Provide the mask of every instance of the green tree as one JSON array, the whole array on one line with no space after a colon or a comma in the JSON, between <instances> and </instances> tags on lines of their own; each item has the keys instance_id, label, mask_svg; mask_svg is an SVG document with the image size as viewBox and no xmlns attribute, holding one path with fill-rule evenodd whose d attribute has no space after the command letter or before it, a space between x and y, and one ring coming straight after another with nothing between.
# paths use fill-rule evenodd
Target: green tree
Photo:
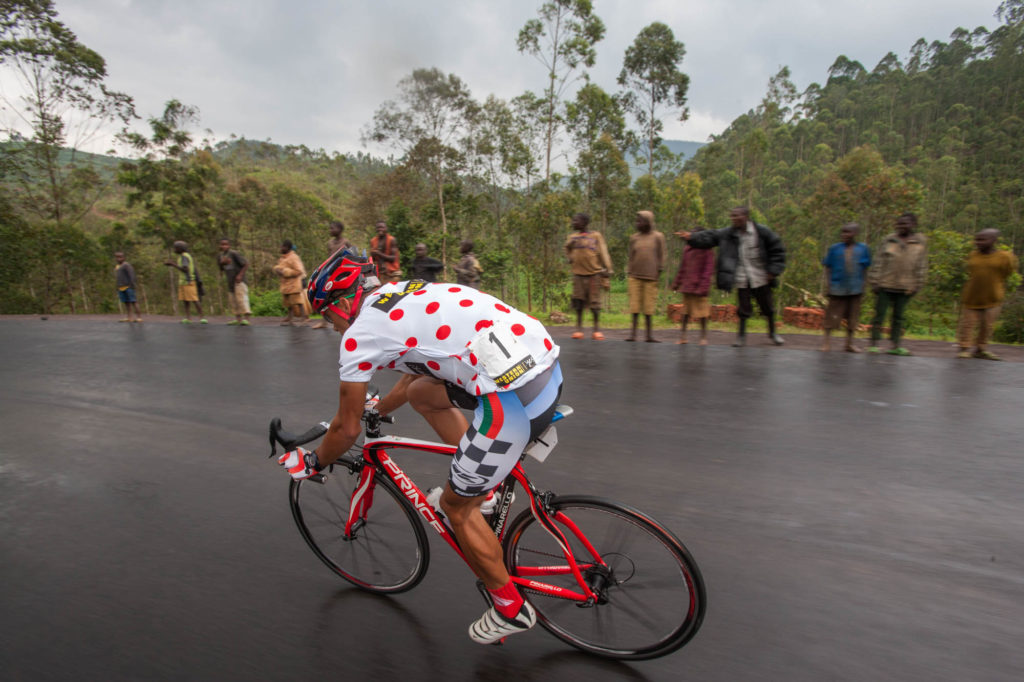
<instances>
[{"instance_id":1,"label":"green tree","mask_svg":"<svg viewBox=\"0 0 1024 682\"><path fill-rule=\"evenodd\" d=\"M545 128L545 181L550 181L552 155L561 122L559 118L559 105L569 84L574 80L574 75L580 67L592 68L596 60L595 44L604 37L605 27L602 21L594 14L591 0L548 0L538 10L539 18L529 19L518 34L516 44L519 52L531 54L543 65L547 73L547 84L543 92L544 107L542 118Z\"/></svg>"},{"instance_id":2,"label":"green tree","mask_svg":"<svg viewBox=\"0 0 1024 682\"><path fill-rule=\"evenodd\" d=\"M575 154L572 180L580 187L588 205L593 200L595 183L601 166L605 163L609 143L622 150L630 143L624 116L619 102L597 85L588 83L577 91L575 100L565 105L565 120Z\"/></svg>"},{"instance_id":3,"label":"green tree","mask_svg":"<svg viewBox=\"0 0 1024 682\"><path fill-rule=\"evenodd\" d=\"M688 110L686 106L689 77L678 69L685 55L684 43L676 40L671 29L664 23L654 22L641 30L632 44L626 51L622 69L618 77L618 84L627 89L622 99L625 107L636 119L645 143L649 174L654 175L654 152L661 144L662 116L670 111L678 115L678 120L685 121L688 117Z\"/></svg>"},{"instance_id":4,"label":"green tree","mask_svg":"<svg viewBox=\"0 0 1024 682\"><path fill-rule=\"evenodd\" d=\"M126 123L135 116L130 97L105 87L106 69L104 58L78 41L74 33L59 20L52 0L11 0L0 5L0 61L8 86L0 95L0 101L13 117L2 148L3 184L28 223L28 233L37 236L32 248L48 256L42 271L42 308L49 312L60 294L71 312L76 312L76 300L88 307L88 297L80 285L83 272L96 268L94 243L78 226L107 185L96 166L95 156L79 152L106 125L116 121Z\"/></svg>"},{"instance_id":5,"label":"green tree","mask_svg":"<svg viewBox=\"0 0 1024 682\"><path fill-rule=\"evenodd\" d=\"M15 83L14 96L3 94L0 99L15 116L15 125L6 130L9 142L5 150L15 171L22 208L37 219L51 221L59 225L75 225L95 202L104 186L91 155L79 154L79 147L89 143L104 125L119 121L126 124L135 116L131 98L105 87L106 65L101 56L78 41L74 33L58 19L52 0L14 0L3 4L0 19L0 64Z\"/></svg>"},{"instance_id":6,"label":"green tree","mask_svg":"<svg viewBox=\"0 0 1024 682\"><path fill-rule=\"evenodd\" d=\"M364 132L364 139L388 145L401 151L405 162L414 168L420 169L429 177L437 199L442 237L441 257L443 262L447 261L448 220L445 209L444 188L446 183L455 179L457 171L463 167L466 158L460 148L461 136L466 133L467 117L473 105L469 90L455 74L446 75L436 68L417 70L399 82L399 97L397 102L387 102L378 109L368 130Z\"/></svg>"}]
</instances>

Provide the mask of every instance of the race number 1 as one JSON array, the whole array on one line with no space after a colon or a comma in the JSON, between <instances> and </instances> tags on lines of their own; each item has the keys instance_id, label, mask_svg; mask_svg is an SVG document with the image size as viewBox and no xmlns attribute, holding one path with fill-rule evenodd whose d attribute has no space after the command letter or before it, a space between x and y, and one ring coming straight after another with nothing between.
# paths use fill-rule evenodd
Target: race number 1
<instances>
[{"instance_id":1,"label":"race number 1","mask_svg":"<svg viewBox=\"0 0 1024 682\"><path fill-rule=\"evenodd\" d=\"M508 324L496 323L491 327L481 331L470 344L470 349L486 373L500 386L508 385L535 365L535 360L513 334Z\"/></svg>"}]
</instances>

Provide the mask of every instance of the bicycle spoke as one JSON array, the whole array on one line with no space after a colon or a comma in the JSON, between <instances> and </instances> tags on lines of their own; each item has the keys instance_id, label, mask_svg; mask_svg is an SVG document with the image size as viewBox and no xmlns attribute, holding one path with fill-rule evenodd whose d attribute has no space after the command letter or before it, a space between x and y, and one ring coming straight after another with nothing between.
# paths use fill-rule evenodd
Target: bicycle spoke
<instances>
[{"instance_id":1,"label":"bicycle spoke","mask_svg":"<svg viewBox=\"0 0 1024 682\"><path fill-rule=\"evenodd\" d=\"M305 483L294 489L303 492L292 497L293 510L304 538L318 556L338 574L359 586L372 591L395 592L411 588L422 579L428 559L427 539L417 517L390 482L382 479L377 482L370 508L364 511L365 518L352 525L351 535L346 536L352 498L357 482L353 477L329 477L323 484Z\"/></svg>"}]
</instances>

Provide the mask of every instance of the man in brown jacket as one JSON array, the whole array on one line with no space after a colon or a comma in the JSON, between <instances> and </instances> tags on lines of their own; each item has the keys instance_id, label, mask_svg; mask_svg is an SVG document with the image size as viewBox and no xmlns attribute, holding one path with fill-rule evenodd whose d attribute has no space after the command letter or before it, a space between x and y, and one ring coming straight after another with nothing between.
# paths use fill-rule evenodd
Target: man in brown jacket
<instances>
[{"instance_id":1,"label":"man in brown jacket","mask_svg":"<svg viewBox=\"0 0 1024 682\"><path fill-rule=\"evenodd\" d=\"M576 330L571 337L575 339L582 339L584 335L582 327L582 321L585 308L589 308L593 316L593 326L592 339L603 340L605 336L599 330L598 323L603 291L608 284L612 269L612 265L605 241L600 233L589 230L590 216L584 213L577 213L572 218L573 233L568 236L565 245L566 254L571 265L572 279L573 283L572 304L576 312L577 321Z\"/></svg>"},{"instance_id":2,"label":"man in brown jacket","mask_svg":"<svg viewBox=\"0 0 1024 682\"><path fill-rule=\"evenodd\" d=\"M879 353L878 345L889 306L893 309L890 336L892 346L888 354L904 356L911 355L910 351L900 346L905 309L911 297L924 286L927 275L927 249L925 237L917 232L917 216L908 212L897 218L895 232L887 236L876 253L868 273L868 284L876 295L875 315L872 323L870 352Z\"/></svg>"},{"instance_id":3,"label":"man in brown jacket","mask_svg":"<svg viewBox=\"0 0 1024 682\"><path fill-rule=\"evenodd\" d=\"M273 272L280 278L280 290L287 316L281 323L282 326L290 326L294 325L293 316L299 318L299 325L304 323L308 316L306 310L302 280L306 275L303 263L294 249L293 243L289 240L284 240L281 246L279 259L273 268Z\"/></svg>"},{"instance_id":4,"label":"man in brown jacket","mask_svg":"<svg viewBox=\"0 0 1024 682\"><path fill-rule=\"evenodd\" d=\"M645 316L647 342L657 343L652 334L652 317L656 302L659 278L666 265L667 247L664 234L654 229L654 214L650 211L639 211L636 216L635 226L636 231L629 239L627 280L632 321L632 334L626 341L636 341L639 314L643 312Z\"/></svg>"}]
</instances>

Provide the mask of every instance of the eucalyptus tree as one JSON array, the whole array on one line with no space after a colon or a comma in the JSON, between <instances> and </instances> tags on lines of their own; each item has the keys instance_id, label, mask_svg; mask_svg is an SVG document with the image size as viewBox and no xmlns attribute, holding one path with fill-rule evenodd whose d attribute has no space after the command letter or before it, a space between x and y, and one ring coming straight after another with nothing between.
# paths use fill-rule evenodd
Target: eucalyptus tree
<instances>
[{"instance_id":1,"label":"eucalyptus tree","mask_svg":"<svg viewBox=\"0 0 1024 682\"><path fill-rule=\"evenodd\" d=\"M622 100L625 107L636 119L645 142L649 174L654 175L655 150L661 143L660 135L663 129L662 117L669 114L677 116L679 121L686 121L689 113L686 106L689 77L679 69L685 55L685 44L676 40L671 29L664 23L654 22L641 30L632 44L626 51L622 69L617 81L625 90Z\"/></svg>"},{"instance_id":2,"label":"eucalyptus tree","mask_svg":"<svg viewBox=\"0 0 1024 682\"><path fill-rule=\"evenodd\" d=\"M79 42L75 34L59 19L52 0L8 0L0 4L0 76L6 85L0 92L0 110L5 111L2 126L6 139L0 148L0 181L33 233L37 250L49 254L32 275L42 278L43 309L50 310L58 295L66 300L71 312L76 312L76 300L88 307L88 297L82 288L81 270L95 269L93 240L78 226L109 184L97 167L96 157L79 151L94 142L108 124L126 123L135 116L131 97L106 88L106 65L102 56Z\"/></svg>"},{"instance_id":3,"label":"eucalyptus tree","mask_svg":"<svg viewBox=\"0 0 1024 682\"><path fill-rule=\"evenodd\" d=\"M503 209L508 202L507 193L528 171L533 161L529 148L522 134L528 132L507 102L490 94L482 105L473 109L473 114L470 118L470 134L466 141L470 169L473 175L481 180L490 199L494 227L500 249L505 245L501 227Z\"/></svg>"},{"instance_id":4,"label":"eucalyptus tree","mask_svg":"<svg viewBox=\"0 0 1024 682\"><path fill-rule=\"evenodd\" d=\"M588 204L593 199L595 179L609 152L608 145L614 145L620 152L629 146L631 137L627 130L625 118L620 102L597 85L590 82L577 91L575 99L565 104L565 121L575 156L572 166L574 179L579 185Z\"/></svg>"},{"instance_id":5,"label":"eucalyptus tree","mask_svg":"<svg viewBox=\"0 0 1024 682\"><path fill-rule=\"evenodd\" d=\"M17 184L21 209L37 219L68 226L77 224L100 196L105 184L95 168L92 155L80 153L81 148L95 142L99 134L110 124L127 124L135 115L131 97L106 88L106 65L103 57L80 42L72 31L60 21L52 0L9 0L0 6L0 65L13 87L0 92L0 100L9 114L4 126L8 139L4 151Z\"/></svg>"},{"instance_id":6,"label":"eucalyptus tree","mask_svg":"<svg viewBox=\"0 0 1024 682\"><path fill-rule=\"evenodd\" d=\"M447 250L448 221L445 209L444 189L446 182L456 178L465 161L465 155L461 148L467 128L467 117L474 104L468 87L455 74L445 74L437 68L415 70L398 83L399 93L397 100L386 102L378 108L369 127L363 132L363 143L370 141L389 146L400 151L406 164L423 172L429 177L437 199L442 233L442 262L446 262Z\"/></svg>"},{"instance_id":7,"label":"eucalyptus tree","mask_svg":"<svg viewBox=\"0 0 1024 682\"><path fill-rule=\"evenodd\" d=\"M519 51L534 56L547 70L547 84L543 92L544 109L543 120L546 129L545 140L545 181L550 180L552 153L561 123L559 116L559 105L568 87L578 76L575 72L582 67L591 68L596 60L595 44L604 37L605 27L600 18L594 14L591 0L549 0L538 9L538 18L528 20L518 34L516 44Z\"/></svg>"}]
</instances>

